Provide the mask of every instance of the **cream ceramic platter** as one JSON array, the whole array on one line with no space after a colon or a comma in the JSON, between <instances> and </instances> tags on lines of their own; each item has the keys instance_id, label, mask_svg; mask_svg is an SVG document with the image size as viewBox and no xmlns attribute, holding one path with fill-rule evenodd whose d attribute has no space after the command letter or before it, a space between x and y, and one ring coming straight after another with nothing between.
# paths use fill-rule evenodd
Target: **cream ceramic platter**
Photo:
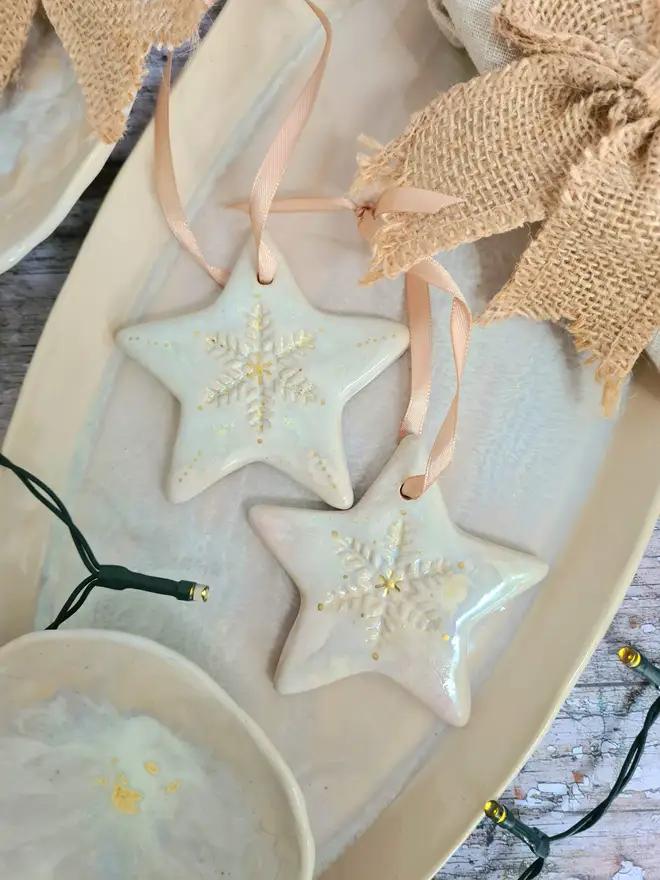
<instances>
[{"instance_id":1,"label":"cream ceramic platter","mask_svg":"<svg viewBox=\"0 0 660 880\"><path fill-rule=\"evenodd\" d=\"M76 621L76 626L99 626L153 637L204 667L265 730L294 772L306 798L316 842L319 875L326 880L425 880L442 864L478 820L483 802L505 787L545 729L612 617L632 577L657 515L660 492L660 382L643 369L632 383L625 412L615 427L598 419L599 390L554 329L518 321L476 332L466 372L456 461L442 483L451 517L465 530L537 555L552 564L542 588L498 617L500 625L476 632L471 657L475 693L471 721L465 729L445 730L425 708L380 675L359 676L307 694L281 697L272 688L273 669L297 610L297 591L246 523L248 507L260 502L318 507L319 501L261 464L241 469L188 503L171 505L163 494L178 412L170 395L115 347L114 333L137 321L168 317L208 306L218 295L211 282L173 243L153 194L151 132L146 133L110 193L51 315L27 376L3 451L60 490L103 561L212 582L212 602L203 607L99 593ZM248 235L245 220L222 211L222 204L246 196L263 151L319 48L318 26L301 0L231 0L174 92L173 144L180 187L208 258L231 268ZM355 166L356 136L363 131L383 141L403 129L408 115L453 81L471 75L468 61L435 33L423 0L392 0L385 9L375 0L325 3L335 25L335 46L318 108L285 181L285 192L339 194L349 186ZM34 627L42 627L82 575L65 536L8 473L0 473L0 582L3 592L2 643ZM402 319L401 283L357 288L368 256L348 215L276 218L268 227L302 290L316 308ZM392 453L409 380L405 357L349 403L343 425L356 498L360 498ZM505 280L526 237L512 235L442 256L475 308ZM446 303L436 298L434 387L427 440L432 441L452 392Z\"/></svg>"}]
</instances>

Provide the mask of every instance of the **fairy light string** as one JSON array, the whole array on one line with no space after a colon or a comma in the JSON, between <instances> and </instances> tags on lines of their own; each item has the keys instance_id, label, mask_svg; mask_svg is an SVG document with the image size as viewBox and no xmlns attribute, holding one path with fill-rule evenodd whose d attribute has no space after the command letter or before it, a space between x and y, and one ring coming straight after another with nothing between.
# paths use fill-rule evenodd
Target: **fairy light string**
<instances>
[{"instance_id":1,"label":"fairy light string","mask_svg":"<svg viewBox=\"0 0 660 880\"><path fill-rule=\"evenodd\" d=\"M208 601L210 587L186 580L178 581L134 572L122 566L100 564L89 543L72 518L67 508L57 494L43 481L25 469L15 464L4 454L0 453L0 465L13 473L30 493L67 527L82 563L89 573L74 589L51 624L45 628L53 631L78 612L97 586L119 591L131 589L167 596L183 601Z\"/></svg>"},{"instance_id":2,"label":"fairy light string","mask_svg":"<svg viewBox=\"0 0 660 880\"><path fill-rule=\"evenodd\" d=\"M533 880L541 874L550 855L552 844L575 836L590 829L602 819L615 801L623 792L637 770L647 744L651 729L660 716L660 695L652 704L648 710L642 727L632 743L615 781L608 795L584 816L567 829L554 835L547 835L537 828L528 825L509 812L505 806L496 800L488 801L484 808L485 816L501 829L513 835L526 844L537 858L520 875L519 880ZM623 646L617 655L624 665L645 677L656 689L660 689L660 668L649 661L642 653L632 646Z\"/></svg>"}]
</instances>

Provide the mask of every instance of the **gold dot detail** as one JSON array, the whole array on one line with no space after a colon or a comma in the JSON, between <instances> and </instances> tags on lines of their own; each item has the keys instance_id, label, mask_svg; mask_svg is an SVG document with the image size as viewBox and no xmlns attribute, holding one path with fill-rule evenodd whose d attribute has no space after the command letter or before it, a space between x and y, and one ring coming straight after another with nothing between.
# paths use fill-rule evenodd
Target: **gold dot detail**
<instances>
[{"instance_id":1,"label":"gold dot detail","mask_svg":"<svg viewBox=\"0 0 660 880\"><path fill-rule=\"evenodd\" d=\"M334 530L331 532L331 536L334 538L338 538L339 536L339 535L338 531Z\"/></svg>"},{"instance_id":2,"label":"gold dot detail","mask_svg":"<svg viewBox=\"0 0 660 880\"><path fill-rule=\"evenodd\" d=\"M146 762L144 766L146 772L153 776L158 775L159 770L158 765L153 762Z\"/></svg>"},{"instance_id":3,"label":"gold dot detail","mask_svg":"<svg viewBox=\"0 0 660 880\"><path fill-rule=\"evenodd\" d=\"M400 515L405 516L407 515L407 511L403 510L400 510Z\"/></svg>"},{"instance_id":4,"label":"gold dot detail","mask_svg":"<svg viewBox=\"0 0 660 880\"><path fill-rule=\"evenodd\" d=\"M196 330L194 333L195 336L199 336L201 332L200 330Z\"/></svg>"},{"instance_id":5,"label":"gold dot detail","mask_svg":"<svg viewBox=\"0 0 660 880\"><path fill-rule=\"evenodd\" d=\"M450 635L447 633L443 633L441 639L446 642L450 641Z\"/></svg>"},{"instance_id":6,"label":"gold dot detail","mask_svg":"<svg viewBox=\"0 0 660 880\"><path fill-rule=\"evenodd\" d=\"M348 575L346 574L344 574L343 577L344 580L347 580L348 579Z\"/></svg>"},{"instance_id":7,"label":"gold dot detail","mask_svg":"<svg viewBox=\"0 0 660 880\"><path fill-rule=\"evenodd\" d=\"M320 405L323 406L325 406L326 402L325 399L321 399L320 401Z\"/></svg>"},{"instance_id":8,"label":"gold dot detail","mask_svg":"<svg viewBox=\"0 0 660 880\"><path fill-rule=\"evenodd\" d=\"M258 444L263 444L263 439L259 438L257 441Z\"/></svg>"},{"instance_id":9,"label":"gold dot detail","mask_svg":"<svg viewBox=\"0 0 660 880\"><path fill-rule=\"evenodd\" d=\"M96 781L99 786L106 786L107 784L107 779L103 778L98 778Z\"/></svg>"},{"instance_id":10,"label":"gold dot detail","mask_svg":"<svg viewBox=\"0 0 660 880\"><path fill-rule=\"evenodd\" d=\"M378 661L379 659L379 654L375 652L373 653L372 654L372 658L374 661Z\"/></svg>"},{"instance_id":11,"label":"gold dot detail","mask_svg":"<svg viewBox=\"0 0 660 880\"><path fill-rule=\"evenodd\" d=\"M317 608L318 611L322 611L324 606L323 607L323 603L318 603Z\"/></svg>"},{"instance_id":12,"label":"gold dot detail","mask_svg":"<svg viewBox=\"0 0 660 880\"><path fill-rule=\"evenodd\" d=\"M140 792L127 788L127 783L125 780L121 785L115 784L111 800L112 804L118 812L128 815L136 815L140 813L140 809L139 804L143 797Z\"/></svg>"},{"instance_id":13,"label":"gold dot detail","mask_svg":"<svg viewBox=\"0 0 660 880\"><path fill-rule=\"evenodd\" d=\"M459 563L458 561L457 567L460 569L464 569L465 567L465 563L464 561L460 561Z\"/></svg>"},{"instance_id":14,"label":"gold dot detail","mask_svg":"<svg viewBox=\"0 0 660 880\"><path fill-rule=\"evenodd\" d=\"M203 410L203 406L202 405L198 405L197 408L200 412L201 411Z\"/></svg>"},{"instance_id":15,"label":"gold dot detail","mask_svg":"<svg viewBox=\"0 0 660 880\"><path fill-rule=\"evenodd\" d=\"M166 792L169 794L174 794L178 790L180 786L180 781L176 780L167 785Z\"/></svg>"}]
</instances>

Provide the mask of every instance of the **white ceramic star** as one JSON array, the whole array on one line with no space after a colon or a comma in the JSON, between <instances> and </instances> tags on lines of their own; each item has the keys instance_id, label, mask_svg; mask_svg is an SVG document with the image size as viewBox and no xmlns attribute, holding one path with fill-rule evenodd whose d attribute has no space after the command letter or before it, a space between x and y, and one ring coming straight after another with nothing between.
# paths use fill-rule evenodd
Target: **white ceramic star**
<instances>
[{"instance_id":1,"label":"white ceramic star","mask_svg":"<svg viewBox=\"0 0 660 880\"><path fill-rule=\"evenodd\" d=\"M280 254L275 279L269 286L258 283L254 262L254 242L250 241L240 256L225 289L212 307L180 318L143 324L119 332L117 339L122 348L157 377L181 402L180 424L169 477L168 496L174 502L186 501L223 477L251 462L264 461L288 474L337 508L348 508L354 500L340 428L344 404L406 351L409 337L407 327L382 318L336 316L313 308L301 293Z\"/></svg>"},{"instance_id":2,"label":"white ceramic star","mask_svg":"<svg viewBox=\"0 0 660 880\"><path fill-rule=\"evenodd\" d=\"M406 477L423 472L427 458L418 438L408 436L364 498L352 510L340 513L262 506L252 507L249 517L261 537L293 579L301 594L301 610L283 651L276 676L276 686L282 694L305 691L362 672L375 671L387 675L418 696L447 722L459 726L466 724L470 711L470 689L466 660L469 632L475 621L492 612L544 578L548 565L530 556L475 538L459 530L451 521L437 483L417 501L403 500L399 490Z\"/></svg>"}]
</instances>

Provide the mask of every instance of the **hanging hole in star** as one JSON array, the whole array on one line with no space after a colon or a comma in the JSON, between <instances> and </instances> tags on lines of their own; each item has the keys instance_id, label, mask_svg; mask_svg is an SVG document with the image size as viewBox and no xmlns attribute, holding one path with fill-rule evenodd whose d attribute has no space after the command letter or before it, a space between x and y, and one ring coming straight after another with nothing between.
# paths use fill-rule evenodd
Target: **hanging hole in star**
<instances>
[{"instance_id":1,"label":"hanging hole in star","mask_svg":"<svg viewBox=\"0 0 660 880\"><path fill-rule=\"evenodd\" d=\"M268 286L272 284L275 278L275 276L268 281L264 280L263 281L259 274L257 271L257 279L258 283L262 286Z\"/></svg>"},{"instance_id":2,"label":"hanging hole in star","mask_svg":"<svg viewBox=\"0 0 660 880\"><path fill-rule=\"evenodd\" d=\"M400 496L403 501L408 502L415 500L417 500L405 494L404 490L405 484L406 481L400 484L399 491Z\"/></svg>"}]
</instances>

